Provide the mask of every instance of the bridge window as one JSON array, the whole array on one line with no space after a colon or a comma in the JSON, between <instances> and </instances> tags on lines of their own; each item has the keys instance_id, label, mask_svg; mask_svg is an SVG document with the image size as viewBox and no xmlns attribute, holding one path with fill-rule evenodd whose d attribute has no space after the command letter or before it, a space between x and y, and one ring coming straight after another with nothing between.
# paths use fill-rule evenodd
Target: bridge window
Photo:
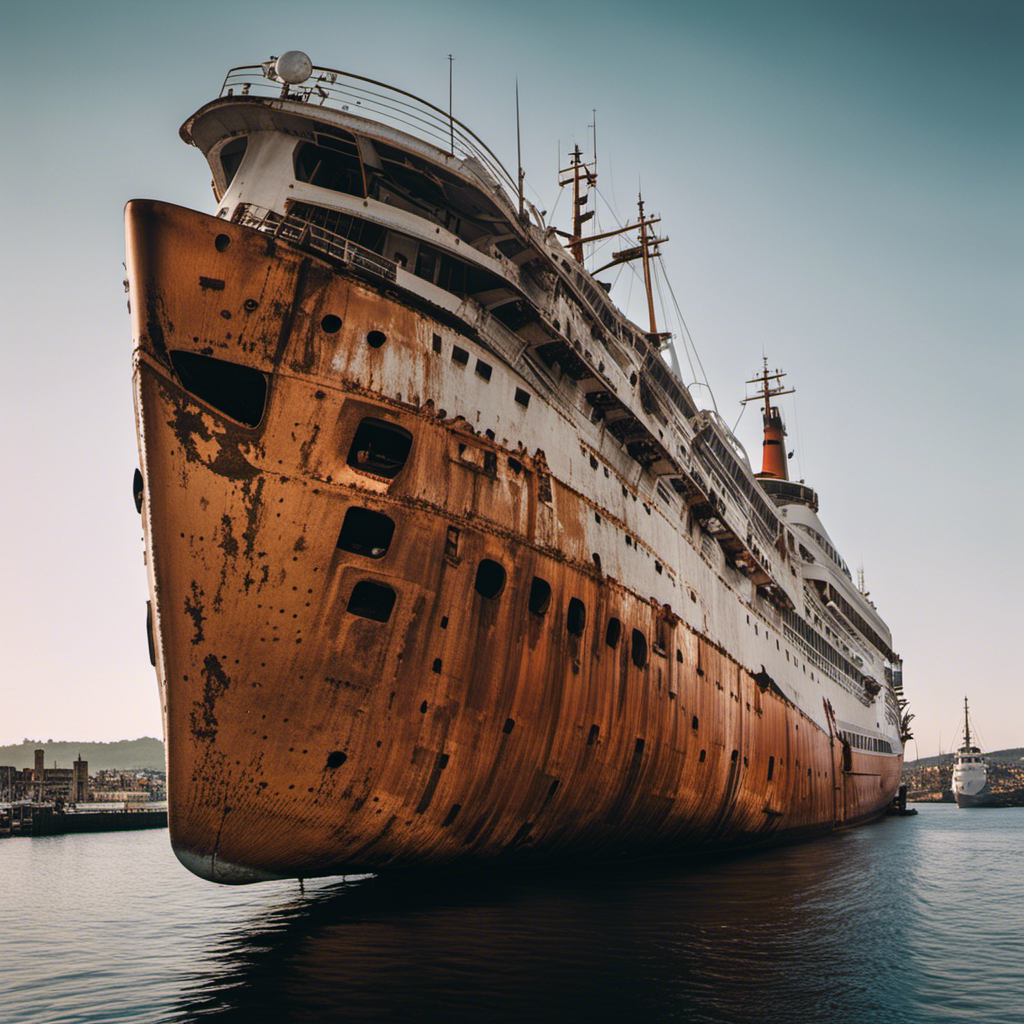
<instances>
[{"instance_id":1,"label":"bridge window","mask_svg":"<svg viewBox=\"0 0 1024 1024\"><path fill-rule=\"evenodd\" d=\"M230 186L239 168L247 148L248 136L243 136L231 140L222 147L219 154L221 166L224 176L226 189Z\"/></svg>"}]
</instances>

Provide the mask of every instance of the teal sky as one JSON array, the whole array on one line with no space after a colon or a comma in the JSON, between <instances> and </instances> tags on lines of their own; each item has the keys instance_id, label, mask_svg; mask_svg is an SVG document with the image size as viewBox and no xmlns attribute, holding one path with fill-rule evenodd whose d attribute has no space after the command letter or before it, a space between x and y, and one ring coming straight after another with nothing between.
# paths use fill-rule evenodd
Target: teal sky
<instances>
[{"instance_id":1,"label":"teal sky","mask_svg":"<svg viewBox=\"0 0 1024 1024\"><path fill-rule=\"evenodd\" d=\"M217 93L227 68L302 48L318 63L378 78L446 106L449 52L454 55L454 111L515 169L515 80L519 80L527 195L564 227L568 201L556 204L556 161L577 141L589 153L596 108L600 191L626 219L641 184L649 212L661 214L666 268L724 419L736 422L745 385L765 353L798 392L784 403L797 475L819 489L822 520L852 569L863 564L869 588L905 660L905 686L917 717L909 757L951 747L965 693L982 743L988 749L1024 744L1021 464L1024 441L1024 2L812 2L578 3L398 2L375 6L320 2L46 2L3 5L2 293L2 562L0 744L34 738L106 740L160 731L158 700L144 639L145 573L129 481L137 463L131 395L130 329L123 290L123 205L130 197L156 197L207 211L213 204L205 161L177 138L180 122ZM623 274L613 294L640 318L639 292ZM737 432L758 459L757 417L747 413Z\"/></svg>"}]
</instances>

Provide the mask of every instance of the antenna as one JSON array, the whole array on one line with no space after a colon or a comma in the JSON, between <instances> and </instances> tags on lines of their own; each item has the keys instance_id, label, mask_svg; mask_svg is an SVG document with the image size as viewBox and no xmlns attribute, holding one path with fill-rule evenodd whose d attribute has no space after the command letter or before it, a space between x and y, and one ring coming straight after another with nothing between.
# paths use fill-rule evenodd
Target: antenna
<instances>
[{"instance_id":1,"label":"antenna","mask_svg":"<svg viewBox=\"0 0 1024 1024\"><path fill-rule=\"evenodd\" d=\"M452 54L448 54L447 58L449 62L449 111L450 133L450 152L454 157L454 130L453 126L452 83L453 80L452 75L453 61L454 59Z\"/></svg>"},{"instance_id":2,"label":"antenna","mask_svg":"<svg viewBox=\"0 0 1024 1024\"><path fill-rule=\"evenodd\" d=\"M590 127L593 129L593 165L595 178L597 174L597 153L596 130L596 109L592 108L593 121Z\"/></svg>"},{"instance_id":3,"label":"antenna","mask_svg":"<svg viewBox=\"0 0 1024 1024\"><path fill-rule=\"evenodd\" d=\"M524 199L523 190L524 174L522 165L521 148L520 117L520 113L518 83L517 77L515 90L516 100L516 123L517 145L518 181L519 215L522 220L524 213Z\"/></svg>"}]
</instances>

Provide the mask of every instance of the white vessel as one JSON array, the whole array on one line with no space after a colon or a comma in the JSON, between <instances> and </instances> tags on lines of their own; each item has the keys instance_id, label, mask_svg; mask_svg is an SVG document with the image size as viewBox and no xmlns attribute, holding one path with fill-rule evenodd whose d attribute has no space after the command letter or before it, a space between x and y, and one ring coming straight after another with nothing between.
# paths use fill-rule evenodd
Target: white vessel
<instances>
[{"instance_id":1,"label":"white vessel","mask_svg":"<svg viewBox=\"0 0 1024 1024\"><path fill-rule=\"evenodd\" d=\"M991 805L993 801L991 790L988 783L987 766L979 748L971 743L967 697L964 701L965 726L963 744L954 756L952 775L952 788L958 807L975 807Z\"/></svg>"}]
</instances>

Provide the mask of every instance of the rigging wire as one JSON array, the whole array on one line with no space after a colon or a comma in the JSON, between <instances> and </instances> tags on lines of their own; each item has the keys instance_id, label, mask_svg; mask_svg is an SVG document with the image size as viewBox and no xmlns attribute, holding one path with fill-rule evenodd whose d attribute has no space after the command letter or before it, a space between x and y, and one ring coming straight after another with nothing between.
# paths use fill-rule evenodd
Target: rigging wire
<instances>
[{"instance_id":1,"label":"rigging wire","mask_svg":"<svg viewBox=\"0 0 1024 1024\"><path fill-rule=\"evenodd\" d=\"M794 395L792 404L793 410L796 439L796 445L797 465L798 479L802 480L806 479L802 458L802 439L799 426L797 403Z\"/></svg>"},{"instance_id":2,"label":"rigging wire","mask_svg":"<svg viewBox=\"0 0 1024 1024\"><path fill-rule=\"evenodd\" d=\"M700 377L695 372L695 379L706 387L710 395L716 413L719 413L716 399L705 372L696 347L682 313L672 287L670 280L666 274L666 281L679 321L683 329L682 336L688 344L687 350L687 360L692 372L693 366L689 359L689 353L691 350L700 370Z\"/></svg>"},{"instance_id":3,"label":"rigging wire","mask_svg":"<svg viewBox=\"0 0 1024 1024\"><path fill-rule=\"evenodd\" d=\"M735 434L739 424L740 420L741 420L747 406L746 404L742 404L740 413L735 424L733 425L732 429L732 433Z\"/></svg>"}]
</instances>

